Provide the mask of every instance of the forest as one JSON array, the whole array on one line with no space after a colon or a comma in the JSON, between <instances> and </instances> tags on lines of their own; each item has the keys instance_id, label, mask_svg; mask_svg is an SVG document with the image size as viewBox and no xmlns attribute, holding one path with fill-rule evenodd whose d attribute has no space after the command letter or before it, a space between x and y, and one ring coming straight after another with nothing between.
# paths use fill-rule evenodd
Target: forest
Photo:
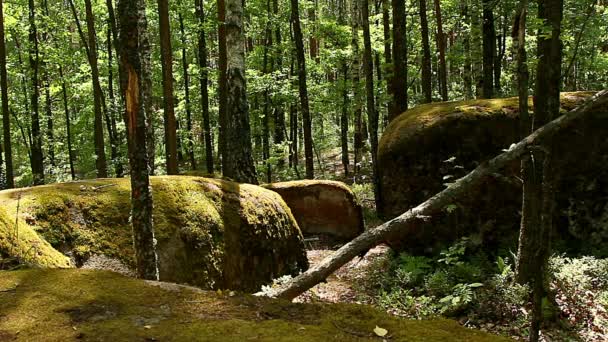
<instances>
[{"instance_id":1,"label":"forest","mask_svg":"<svg viewBox=\"0 0 608 342\"><path fill-rule=\"evenodd\" d=\"M608 341L608 46L608 3L604 0L115 0L0 0L0 308L0 341L128 340L393 341Z\"/></svg>"}]
</instances>

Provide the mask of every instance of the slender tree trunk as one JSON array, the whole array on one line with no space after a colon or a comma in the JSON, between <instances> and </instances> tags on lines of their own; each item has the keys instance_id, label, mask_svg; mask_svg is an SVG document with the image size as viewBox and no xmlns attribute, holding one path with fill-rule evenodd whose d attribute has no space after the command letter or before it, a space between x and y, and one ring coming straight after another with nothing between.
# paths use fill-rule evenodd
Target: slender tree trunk
<instances>
[{"instance_id":1,"label":"slender tree trunk","mask_svg":"<svg viewBox=\"0 0 608 342\"><path fill-rule=\"evenodd\" d=\"M304 145L306 172L306 178L310 179L314 179L314 166L312 140L312 125L309 105L307 85L306 74L306 64L304 51L303 38L300 21L298 4L298 0L290 0L291 6L291 19L294 33L294 37L296 49L297 65L299 86L300 104L300 109L303 121Z\"/></svg>"},{"instance_id":2,"label":"slender tree trunk","mask_svg":"<svg viewBox=\"0 0 608 342\"><path fill-rule=\"evenodd\" d=\"M67 88L64 76L62 67L60 65L59 70L59 75L62 82L62 95L65 115L66 127L66 136L68 152L68 158L70 169L71 179L75 181L76 177L74 163L74 153L72 145L71 122L70 113L68 105L68 99Z\"/></svg>"},{"instance_id":3,"label":"slender tree trunk","mask_svg":"<svg viewBox=\"0 0 608 342\"><path fill-rule=\"evenodd\" d=\"M218 111L219 123L219 143L218 154L221 159L221 164L222 168L225 168L224 158L226 149L225 142L226 141L225 134L226 136L225 128L227 124L226 120L227 114L227 96L228 92L227 87L227 69L226 24L226 0L217 0L218 14L218 65L219 69L218 80L219 107Z\"/></svg>"},{"instance_id":4,"label":"slender tree trunk","mask_svg":"<svg viewBox=\"0 0 608 342\"><path fill-rule=\"evenodd\" d=\"M343 77L342 94L343 101L342 104L342 108L340 120L341 134L341 142L342 162L344 170L344 176L347 177L349 176L349 161L348 138L348 111L349 103L348 80L348 65L345 59L342 66Z\"/></svg>"},{"instance_id":5,"label":"slender tree trunk","mask_svg":"<svg viewBox=\"0 0 608 342\"><path fill-rule=\"evenodd\" d=\"M119 135L116 122L116 108L118 108L118 104L115 97L114 92L113 54L112 49L112 35L110 25L107 30L107 43L108 65L108 94L110 102L110 106L106 106L105 110L106 116L107 128L109 133L111 146L111 158L115 169L116 177L119 178L123 177L124 171L122 160L119 155L119 148L122 139Z\"/></svg>"},{"instance_id":6,"label":"slender tree trunk","mask_svg":"<svg viewBox=\"0 0 608 342\"><path fill-rule=\"evenodd\" d=\"M529 283L533 293L533 308L530 332L530 341L538 341L543 317L542 302L547 293L546 276L551 243L554 195L553 188L553 180L557 171L553 164L552 147L552 139L547 139L545 151L532 153L532 170L531 174L533 187L524 192L524 197L529 196L528 200L524 200L524 220L528 214L534 216L531 222L538 223L535 227L523 225L520 233L518 263L517 268L517 281L524 283ZM541 28L538 33L537 44L537 56L538 60L534 101L534 118L532 130L536 130L552 120L559 113L560 105L561 68L562 60L561 22L563 15L563 0L541 0L538 5L538 20L547 24L547 28Z\"/></svg>"},{"instance_id":7,"label":"slender tree trunk","mask_svg":"<svg viewBox=\"0 0 608 342\"><path fill-rule=\"evenodd\" d=\"M360 84L361 70L360 59L361 57L359 43L359 30L361 17L359 8L360 4L359 0L354 0L352 3L352 19L351 17L352 35L351 43L352 49L352 66L351 70L352 74L353 105L354 129L353 144L354 154L353 171L356 182L361 169L361 167L364 143L363 134L363 125L362 112L363 100L361 94L361 82Z\"/></svg>"},{"instance_id":8,"label":"slender tree trunk","mask_svg":"<svg viewBox=\"0 0 608 342\"><path fill-rule=\"evenodd\" d=\"M51 168L51 173L53 173L56 165L55 157L54 124L53 120L52 103L50 89L50 77L47 70L44 70L45 76L44 75L45 81L44 87L45 95L45 111L47 123L47 127L46 131L48 152L48 161Z\"/></svg>"},{"instance_id":9,"label":"slender tree trunk","mask_svg":"<svg viewBox=\"0 0 608 342\"><path fill-rule=\"evenodd\" d=\"M436 40L437 46L439 53L439 87L441 96L443 101L448 101L447 72L446 57L446 38L444 35L441 9L440 0L434 0L435 15L437 22L437 33Z\"/></svg>"},{"instance_id":10,"label":"slender tree trunk","mask_svg":"<svg viewBox=\"0 0 608 342\"><path fill-rule=\"evenodd\" d=\"M463 81L465 100L469 100L473 98L473 91L472 93L473 81L471 55L471 29L469 28L468 32L464 32L463 43L464 54ZM461 4L461 15L465 22L468 23L470 22L469 1L465 0Z\"/></svg>"},{"instance_id":11,"label":"slender tree trunk","mask_svg":"<svg viewBox=\"0 0 608 342\"><path fill-rule=\"evenodd\" d=\"M167 174L172 175L178 174L177 143L177 130L174 106L173 81L172 50L168 0L158 0L159 26L161 55L164 115L165 142L166 164Z\"/></svg>"},{"instance_id":12,"label":"slender tree trunk","mask_svg":"<svg viewBox=\"0 0 608 342\"><path fill-rule=\"evenodd\" d=\"M494 0L483 0L483 28L482 32L483 50L483 82L482 89L484 98L493 98L494 94L494 82L493 78L494 70L494 62L496 38L494 23L494 15L492 6L494 5Z\"/></svg>"},{"instance_id":13,"label":"slender tree trunk","mask_svg":"<svg viewBox=\"0 0 608 342\"><path fill-rule=\"evenodd\" d=\"M387 88L387 92L389 100L388 102L388 106L389 114L392 109L394 105L393 102L393 88L392 83L393 75L392 56L391 47L392 41L391 37L390 14L390 7L389 0L382 0L382 16L383 24L384 46L385 51L384 51L386 70Z\"/></svg>"},{"instance_id":14,"label":"slender tree trunk","mask_svg":"<svg viewBox=\"0 0 608 342\"><path fill-rule=\"evenodd\" d=\"M262 142L263 148L263 159L266 166L266 183L272 183L272 168L269 161L270 157L270 100L268 84L264 91L264 107L263 130L263 137ZM272 46L271 14L270 0L267 0L267 14L268 18L265 31L265 39L263 57L263 68L262 72L266 75L272 72L272 66L269 67L269 51Z\"/></svg>"},{"instance_id":15,"label":"slender tree trunk","mask_svg":"<svg viewBox=\"0 0 608 342\"><path fill-rule=\"evenodd\" d=\"M421 25L422 49L422 55L421 78L422 90L424 97L423 103L428 103L432 102L432 82L431 59L427 13L427 0L419 0L419 10Z\"/></svg>"},{"instance_id":16,"label":"slender tree trunk","mask_svg":"<svg viewBox=\"0 0 608 342\"><path fill-rule=\"evenodd\" d=\"M145 16L145 0L119 0L118 9L121 32L121 61L127 76L122 87L125 91L125 117L127 121L129 156L131 171L131 216L137 273L140 278L155 280L159 278L157 259L155 248L152 214L153 204L152 193L149 180L149 151L147 147L148 129L147 108L145 104L147 93L145 89L149 84L145 74L149 72L145 54L149 53L147 37L147 24Z\"/></svg>"},{"instance_id":17,"label":"slender tree trunk","mask_svg":"<svg viewBox=\"0 0 608 342\"><path fill-rule=\"evenodd\" d=\"M107 171L107 165L105 153L103 130L103 123L102 106L103 96L99 79L99 74L97 56L97 45L94 19L92 11L91 0L85 0L86 20L87 24L88 44L88 57L91 68L91 73L93 85L94 97L94 136L97 174L97 178L105 178L108 176Z\"/></svg>"},{"instance_id":18,"label":"slender tree trunk","mask_svg":"<svg viewBox=\"0 0 608 342\"><path fill-rule=\"evenodd\" d=\"M284 102L280 98L276 100L274 111L274 118L275 122L274 131L274 142L276 146L279 146L285 142L285 123ZM283 60L281 48L282 42L281 25L276 25L275 32L276 45L274 54L276 57L276 69L282 72ZM273 0L274 20L279 20L280 11L279 10L278 0ZM278 167L281 168L284 166L284 159L280 158L278 162Z\"/></svg>"},{"instance_id":19,"label":"slender tree trunk","mask_svg":"<svg viewBox=\"0 0 608 342\"><path fill-rule=\"evenodd\" d=\"M199 78L201 94L202 121L203 123L203 140L205 144L205 160L207 173L214 174L213 146L209 109L208 80L207 59L207 53L206 40L204 28L205 20L203 5L201 0L195 0L195 8L198 21L198 51L199 67L200 71ZM220 92L220 97L223 96Z\"/></svg>"},{"instance_id":20,"label":"slender tree trunk","mask_svg":"<svg viewBox=\"0 0 608 342\"><path fill-rule=\"evenodd\" d=\"M407 36L405 0L392 0L393 14L393 63L394 71L392 83L393 89L392 93L393 95L394 105L389 117L389 122L408 109L408 86L407 75L408 71L407 66Z\"/></svg>"},{"instance_id":21,"label":"slender tree trunk","mask_svg":"<svg viewBox=\"0 0 608 342\"><path fill-rule=\"evenodd\" d=\"M29 40L30 44L29 51L29 60L31 72L31 79L32 91L30 95L31 101L30 105L31 113L31 165L34 185L39 185L44 184L44 170L42 144L42 138L40 126L39 111L39 57L35 8L35 4L34 0L28 0L29 14Z\"/></svg>"},{"instance_id":22,"label":"slender tree trunk","mask_svg":"<svg viewBox=\"0 0 608 342\"><path fill-rule=\"evenodd\" d=\"M226 106L225 149L223 157L224 167L223 171L224 175L239 182L257 184L257 177L252 155L251 137L245 75L245 53L244 48L245 38L243 18L243 5L242 0L226 0L226 50L227 60L226 69L227 99Z\"/></svg>"},{"instance_id":23,"label":"slender tree trunk","mask_svg":"<svg viewBox=\"0 0 608 342\"><path fill-rule=\"evenodd\" d=\"M7 72L6 65L6 52L4 26L3 1L0 0L0 72L1 104L3 119L3 132L4 152L4 156L6 180L6 188L14 188L13 160L12 155L11 130L11 123L9 109Z\"/></svg>"},{"instance_id":24,"label":"slender tree trunk","mask_svg":"<svg viewBox=\"0 0 608 342\"><path fill-rule=\"evenodd\" d=\"M191 105L189 90L190 85L189 66L187 55L187 40L185 32L183 16L180 12L179 17L180 31L182 39L182 62L184 81L184 91L186 110L186 125L188 141L187 144L187 152L192 170L196 170L197 166L194 151L194 140L192 120Z\"/></svg>"},{"instance_id":25,"label":"slender tree trunk","mask_svg":"<svg viewBox=\"0 0 608 342\"><path fill-rule=\"evenodd\" d=\"M378 170L377 152L378 148L378 114L374 102L374 81L372 56L369 19L369 5L368 0L361 0L362 9L361 13L362 19L364 42L364 52L363 67L365 76L368 122L369 126L370 142L372 161L372 168L374 191L376 206L380 207L382 202L381 189L381 185Z\"/></svg>"},{"instance_id":26,"label":"slender tree trunk","mask_svg":"<svg viewBox=\"0 0 608 342\"><path fill-rule=\"evenodd\" d=\"M290 143L291 150L290 157L290 161L296 172L298 172L299 155L298 150L298 112L298 108L297 103L292 103L290 106L290 137L291 145ZM292 78L295 73L295 57L293 52L290 65L290 78ZM291 86L295 88L295 84Z\"/></svg>"}]
</instances>

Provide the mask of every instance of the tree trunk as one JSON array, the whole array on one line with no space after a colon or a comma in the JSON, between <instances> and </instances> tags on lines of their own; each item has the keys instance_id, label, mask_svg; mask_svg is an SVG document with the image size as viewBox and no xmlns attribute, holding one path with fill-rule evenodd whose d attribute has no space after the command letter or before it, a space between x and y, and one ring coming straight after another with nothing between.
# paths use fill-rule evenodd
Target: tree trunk
<instances>
[{"instance_id":1,"label":"tree trunk","mask_svg":"<svg viewBox=\"0 0 608 342\"><path fill-rule=\"evenodd\" d=\"M473 85L473 81L471 58L471 30L469 27L468 32L464 32L463 43L464 55L463 80L464 92L465 100L469 100L473 98L473 94L472 89ZM466 23L470 23L469 1L466 0L461 3L461 15Z\"/></svg>"},{"instance_id":2,"label":"tree trunk","mask_svg":"<svg viewBox=\"0 0 608 342\"><path fill-rule=\"evenodd\" d=\"M370 139L370 144L372 160L372 174L376 207L379 208L382 202L381 189L381 185L378 170L377 149L378 151L378 113L375 106L374 99L374 79L369 21L369 5L368 0L361 0L361 12L364 41L364 50L363 67L365 76L366 94L366 100Z\"/></svg>"},{"instance_id":3,"label":"tree trunk","mask_svg":"<svg viewBox=\"0 0 608 342\"><path fill-rule=\"evenodd\" d=\"M219 123L219 141L218 154L221 159L221 164L222 168L225 168L225 163L224 161L226 148L225 143L226 140L225 135L226 135L225 128L227 124L226 120L227 112L227 96L228 92L227 87L227 69L226 24L226 0L217 0L218 14L218 65L219 69L218 80L218 91L219 107L218 111Z\"/></svg>"},{"instance_id":4,"label":"tree trunk","mask_svg":"<svg viewBox=\"0 0 608 342\"><path fill-rule=\"evenodd\" d=\"M9 109L7 72L6 65L6 52L4 26L3 1L0 0L0 72L1 104L3 119L3 131L4 153L5 170L6 180L6 188L14 188L13 160L12 155L11 130L10 131L11 124Z\"/></svg>"},{"instance_id":5,"label":"tree trunk","mask_svg":"<svg viewBox=\"0 0 608 342\"><path fill-rule=\"evenodd\" d=\"M421 26L422 50L421 80L422 91L424 96L423 103L428 103L432 102L432 79L431 56L429 38L429 34L427 14L427 0L419 0L419 11Z\"/></svg>"},{"instance_id":6,"label":"tree trunk","mask_svg":"<svg viewBox=\"0 0 608 342\"><path fill-rule=\"evenodd\" d=\"M85 0L85 5L88 40L88 57L91 68L91 73L93 85L94 99L94 136L97 174L97 178L105 178L108 176L107 171L107 165L105 153L103 130L103 125L102 104L103 96L99 79L99 74L97 56L97 47L96 34L91 2L90 0Z\"/></svg>"},{"instance_id":7,"label":"tree trunk","mask_svg":"<svg viewBox=\"0 0 608 342\"><path fill-rule=\"evenodd\" d=\"M387 87L388 101L388 107L390 113L394 105L393 103L392 84L393 73L392 58L391 45L392 41L391 36L390 15L389 0L382 0L382 16L383 24L384 46L385 51L384 51L386 70Z\"/></svg>"},{"instance_id":8,"label":"tree trunk","mask_svg":"<svg viewBox=\"0 0 608 342\"><path fill-rule=\"evenodd\" d=\"M557 171L553 164L552 147L552 139L548 138L546 142L545 150L541 152L532 152L531 171L524 181L532 186L523 193L530 198L524 201L522 225L520 234L517 270L517 280L522 283L529 283L533 292L533 308L530 333L530 341L538 341L540 328L543 317L542 302L547 293L546 275L550 253L554 197L553 188L553 180ZM534 101L534 117L532 131L551 121L560 111L560 96L562 53L561 24L563 14L563 0L544 0L539 2L538 13L538 20L547 24L548 28L541 28L538 33L537 46L537 55L538 59ZM526 224L531 222L536 226Z\"/></svg>"},{"instance_id":9,"label":"tree trunk","mask_svg":"<svg viewBox=\"0 0 608 342\"><path fill-rule=\"evenodd\" d=\"M494 0L483 0L483 32L482 36L483 48L483 86L482 84L483 97L488 99L494 96L493 90L494 86L493 76L494 72L494 62L496 38L494 23L494 17L493 10Z\"/></svg>"},{"instance_id":10,"label":"tree trunk","mask_svg":"<svg viewBox=\"0 0 608 342\"><path fill-rule=\"evenodd\" d=\"M29 14L29 60L31 72L31 81L32 91L30 95L31 125L31 159L30 157L34 185L39 185L44 184L44 170L42 144L42 138L40 126L39 111L39 80L38 76L39 70L39 55L36 23L35 4L34 0L28 0Z\"/></svg>"},{"instance_id":11,"label":"tree trunk","mask_svg":"<svg viewBox=\"0 0 608 342\"><path fill-rule=\"evenodd\" d=\"M351 42L352 50L352 66L351 70L352 74L353 104L354 127L353 146L354 152L353 171L356 182L361 169L363 151L364 143L363 134L362 111L363 101L361 97L361 86L360 82L361 72L360 59L359 34L360 20L361 16L359 7L360 5L359 0L354 0L352 3L352 16L351 20L352 32Z\"/></svg>"},{"instance_id":12,"label":"tree trunk","mask_svg":"<svg viewBox=\"0 0 608 342\"><path fill-rule=\"evenodd\" d=\"M145 54L149 53L147 37L147 24L145 14L145 0L119 0L118 9L121 32L121 61L127 76L122 87L125 91L125 117L127 121L129 156L131 171L131 216L137 273L140 278L155 280L159 279L157 258L155 247L152 213L153 206L152 193L149 180L149 151L147 147L148 129L147 108L145 104L147 93L145 89L149 84L145 74L149 72Z\"/></svg>"},{"instance_id":13,"label":"tree trunk","mask_svg":"<svg viewBox=\"0 0 608 342\"><path fill-rule=\"evenodd\" d=\"M275 124L274 127L274 142L276 146L279 146L285 142L285 115L283 106L284 102L280 98L275 102L274 115ZM275 53L276 55L277 70L282 71L283 60L281 48L282 44L281 25L276 25L275 31L276 49ZM279 9L278 0L273 0L274 19L279 21ZM278 162L278 167L282 168L284 165L284 159L280 158Z\"/></svg>"},{"instance_id":14,"label":"tree trunk","mask_svg":"<svg viewBox=\"0 0 608 342\"><path fill-rule=\"evenodd\" d=\"M447 72L446 59L446 38L443 32L443 26L441 9L440 0L434 0L434 4L435 12L437 23L437 31L436 42L439 53L439 87L441 96L443 101L448 101Z\"/></svg>"},{"instance_id":15,"label":"tree trunk","mask_svg":"<svg viewBox=\"0 0 608 342\"><path fill-rule=\"evenodd\" d=\"M189 91L190 84L189 71L189 65L187 57L187 40L185 32L183 16L180 12L179 17L180 31L182 39L182 62L184 82L184 91L186 111L186 125L188 141L187 144L187 152L192 170L196 170L197 166L194 151L194 138L192 130L193 129L192 124L191 103Z\"/></svg>"},{"instance_id":16,"label":"tree trunk","mask_svg":"<svg viewBox=\"0 0 608 342\"><path fill-rule=\"evenodd\" d=\"M342 108L340 120L341 138L341 142L342 162L344 170L344 176L347 177L349 176L349 161L348 138L348 111L349 103L348 80L348 65L345 59L342 66L343 75L342 100Z\"/></svg>"},{"instance_id":17,"label":"tree trunk","mask_svg":"<svg viewBox=\"0 0 608 342\"><path fill-rule=\"evenodd\" d=\"M314 179L314 168L312 134L312 126L308 96L306 74L306 64L304 51L303 38L300 21L298 4L298 0L290 0L291 6L291 20L293 28L296 50L299 92L300 98L300 107L303 123L305 161L306 171L306 178L310 179Z\"/></svg>"},{"instance_id":18,"label":"tree trunk","mask_svg":"<svg viewBox=\"0 0 608 342\"><path fill-rule=\"evenodd\" d=\"M393 62L394 72L392 81L393 91L393 108L389 116L389 122L408 109L408 104L407 57L407 44L406 15L405 0L392 0L393 14Z\"/></svg>"},{"instance_id":19,"label":"tree trunk","mask_svg":"<svg viewBox=\"0 0 608 342\"><path fill-rule=\"evenodd\" d=\"M256 184L258 183L252 155L252 148L246 87L244 45L245 39L243 17L243 4L241 0L226 0L226 52L227 57L226 70L227 98L226 107L225 148L223 157L224 175L238 182Z\"/></svg>"},{"instance_id":20,"label":"tree trunk","mask_svg":"<svg viewBox=\"0 0 608 342\"><path fill-rule=\"evenodd\" d=\"M174 106L173 81L172 50L170 25L168 4L168 0L158 0L159 26L160 41L162 72L163 98L164 114L165 143L166 163L167 174L174 175L179 173L177 155L177 130Z\"/></svg>"},{"instance_id":21,"label":"tree trunk","mask_svg":"<svg viewBox=\"0 0 608 342\"><path fill-rule=\"evenodd\" d=\"M350 242L339 249L316 266L301 274L284 285L273 289L269 296L287 299L292 299L321 282L339 268L363 252L384 241L391 236L405 236L412 235L421 229L429 228L426 224L428 217L444 211L446 207L463 196L467 196L471 190L481 185L486 178L499 171L513 162L525 156L529 150L543 143L557 132L570 127L586 117L592 107L597 107L608 103L608 89L594 95L574 110L539 129L498 156L481 164L477 168L442 191L418 206L409 210L401 215L375 228L366 231Z\"/></svg>"},{"instance_id":22,"label":"tree trunk","mask_svg":"<svg viewBox=\"0 0 608 342\"><path fill-rule=\"evenodd\" d=\"M205 156L206 170L208 174L214 174L213 148L211 127L209 109L208 80L207 59L207 53L206 40L204 28L205 20L203 5L201 0L195 0L195 8L198 21L198 54L200 74L199 76L201 96L201 102L203 127L203 140L205 144Z\"/></svg>"},{"instance_id":23,"label":"tree trunk","mask_svg":"<svg viewBox=\"0 0 608 342\"><path fill-rule=\"evenodd\" d=\"M62 67L60 65L59 70L59 75L62 82L62 93L66 125L66 136L68 152L68 157L70 169L71 179L75 181L76 177L74 163L74 152L72 146L71 123L70 113L68 105L68 101L67 88L64 76Z\"/></svg>"},{"instance_id":24,"label":"tree trunk","mask_svg":"<svg viewBox=\"0 0 608 342\"><path fill-rule=\"evenodd\" d=\"M266 183L272 183L272 167L269 161L270 157L270 100L268 84L264 90L264 98L263 137L262 141L263 159L266 166ZM272 72L272 64L269 68L269 57L269 50L271 49L272 45L271 15L270 0L267 0L267 13L268 19L266 24L263 57L263 74L267 75Z\"/></svg>"},{"instance_id":25,"label":"tree trunk","mask_svg":"<svg viewBox=\"0 0 608 342\"><path fill-rule=\"evenodd\" d=\"M47 137L48 159L49 164L51 167L51 173L54 173L54 168L56 167L55 154L54 124L53 120L52 105L50 90L50 77L47 70L45 70L45 82L44 86L45 96L45 111L47 123L46 135Z\"/></svg>"}]
</instances>

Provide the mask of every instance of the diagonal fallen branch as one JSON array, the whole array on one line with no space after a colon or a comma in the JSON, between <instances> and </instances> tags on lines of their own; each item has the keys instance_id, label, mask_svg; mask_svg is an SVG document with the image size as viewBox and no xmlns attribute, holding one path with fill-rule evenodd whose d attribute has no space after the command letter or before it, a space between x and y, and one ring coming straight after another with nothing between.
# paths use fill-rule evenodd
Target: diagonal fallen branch
<instances>
[{"instance_id":1,"label":"diagonal fallen branch","mask_svg":"<svg viewBox=\"0 0 608 342\"><path fill-rule=\"evenodd\" d=\"M540 128L518 143L513 145L503 153L492 159L481 164L477 168L442 191L418 206L389 221L374 229L366 231L325 259L321 263L305 272L283 285L269 291L256 295L264 295L277 298L292 299L326 279L332 273L358 255L384 241L392 235L406 236L415 229L419 229L429 217L443 210L449 205L468 193L490 175L499 171L510 163L521 158L532 148L541 144L544 139L548 138L586 116L593 107L608 104L608 90L604 90L587 99L582 105Z\"/></svg>"}]
</instances>

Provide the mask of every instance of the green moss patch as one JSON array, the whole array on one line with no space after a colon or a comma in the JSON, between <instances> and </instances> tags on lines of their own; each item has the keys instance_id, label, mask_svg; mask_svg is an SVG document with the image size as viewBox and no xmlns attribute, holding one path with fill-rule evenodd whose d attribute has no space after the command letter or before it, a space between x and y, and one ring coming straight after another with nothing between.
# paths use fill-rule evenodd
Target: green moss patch
<instances>
[{"instance_id":1,"label":"green moss patch","mask_svg":"<svg viewBox=\"0 0 608 342\"><path fill-rule=\"evenodd\" d=\"M154 201L154 219L161 280L191 284L207 288L232 288L255 291L262 285L281 275L294 274L308 267L300 230L289 209L278 194L256 186L200 177L177 176L151 177ZM7 217L18 217L19 226L51 247L32 259L34 264L47 267L58 267L46 260L59 251L72 257L75 264L82 265L93 255L102 255L119 260L127 266L134 266L130 220L130 183L128 179L104 179L44 186L0 192L0 206L6 209ZM9 253L20 257L25 254L18 251ZM8 238L10 234L1 234L0 241L3 237ZM20 241L23 246L30 242Z\"/></svg>"},{"instance_id":2,"label":"green moss patch","mask_svg":"<svg viewBox=\"0 0 608 342\"><path fill-rule=\"evenodd\" d=\"M391 317L373 308L360 305L298 304L226 292L206 292L172 284L148 282L124 277L111 272L78 270L26 270L28 271L0 272L0 338L33 341L37 340L52 341L80 340L139 341L143 340L176 341L200 340L209 341L382 341L372 331L377 326L387 329L391 341L506 341L507 339L460 327L455 321L445 320L410 321Z\"/></svg>"}]
</instances>

